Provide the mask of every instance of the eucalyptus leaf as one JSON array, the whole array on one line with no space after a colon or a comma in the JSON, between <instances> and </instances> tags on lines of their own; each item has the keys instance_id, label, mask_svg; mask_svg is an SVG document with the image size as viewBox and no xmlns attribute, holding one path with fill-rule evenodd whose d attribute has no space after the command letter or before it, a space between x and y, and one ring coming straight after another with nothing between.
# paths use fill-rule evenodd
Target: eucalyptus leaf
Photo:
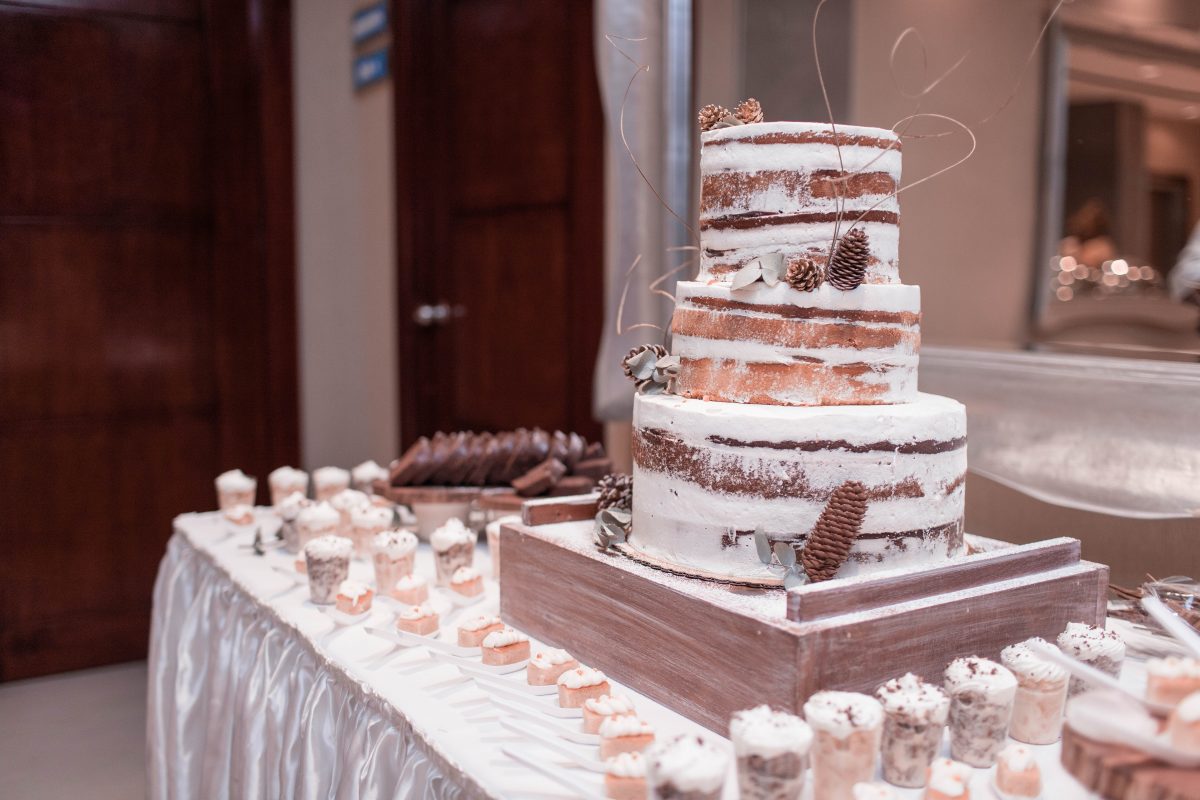
<instances>
[{"instance_id":1,"label":"eucalyptus leaf","mask_svg":"<svg viewBox=\"0 0 1200 800\"><path fill-rule=\"evenodd\" d=\"M776 285L783 279L785 272L784 262L782 253L771 253L759 257L757 260L759 261L763 280L767 285L772 287Z\"/></svg>"},{"instance_id":2,"label":"eucalyptus leaf","mask_svg":"<svg viewBox=\"0 0 1200 800\"><path fill-rule=\"evenodd\" d=\"M762 277L762 271L760 263L755 259L737 271L733 276L731 280L731 289L735 290L744 288Z\"/></svg>"},{"instance_id":3,"label":"eucalyptus leaf","mask_svg":"<svg viewBox=\"0 0 1200 800\"><path fill-rule=\"evenodd\" d=\"M626 364L634 378L638 380L645 380L651 377L655 368L656 356L655 352L651 350L645 350L626 360Z\"/></svg>"},{"instance_id":4,"label":"eucalyptus leaf","mask_svg":"<svg viewBox=\"0 0 1200 800\"><path fill-rule=\"evenodd\" d=\"M798 572L794 570L790 570L784 577L783 584L786 589L790 589L805 585L809 582L807 575L802 572Z\"/></svg>"},{"instance_id":5,"label":"eucalyptus leaf","mask_svg":"<svg viewBox=\"0 0 1200 800\"><path fill-rule=\"evenodd\" d=\"M760 561L768 566L772 564L772 555L771 546L767 536L760 526L754 531L754 541Z\"/></svg>"},{"instance_id":6,"label":"eucalyptus leaf","mask_svg":"<svg viewBox=\"0 0 1200 800\"><path fill-rule=\"evenodd\" d=\"M677 372L680 365L680 357L676 355L667 355L657 361L655 365L656 369L663 372Z\"/></svg>"},{"instance_id":7,"label":"eucalyptus leaf","mask_svg":"<svg viewBox=\"0 0 1200 800\"><path fill-rule=\"evenodd\" d=\"M786 568L794 566L796 562L796 554L794 549L790 544L783 542L776 542L774 545L774 553L780 564Z\"/></svg>"},{"instance_id":8,"label":"eucalyptus leaf","mask_svg":"<svg viewBox=\"0 0 1200 800\"><path fill-rule=\"evenodd\" d=\"M668 388L668 384L664 382L660 382L653 380L647 380L638 384L638 390L640 394L651 395L666 393Z\"/></svg>"},{"instance_id":9,"label":"eucalyptus leaf","mask_svg":"<svg viewBox=\"0 0 1200 800\"><path fill-rule=\"evenodd\" d=\"M593 534L594 541L601 550L608 550L612 545L626 541L628 527L631 520L631 514L620 509L606 509L599 512L596 516L596 528Z\"/></svg>"}]
</instances>

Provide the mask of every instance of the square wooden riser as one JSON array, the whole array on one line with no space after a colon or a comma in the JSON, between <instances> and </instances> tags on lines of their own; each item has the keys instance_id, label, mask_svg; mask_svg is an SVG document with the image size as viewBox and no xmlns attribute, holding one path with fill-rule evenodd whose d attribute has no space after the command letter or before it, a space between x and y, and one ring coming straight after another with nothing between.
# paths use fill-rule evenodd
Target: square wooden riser
<instances>
[{"instance_id":1,"label":"square wooden riser","mask_svg":"<svg viewBox=\"0 0 1200 800\"><path fill-rule=\"evenodd\" d=\"M969 654L997 658L1002 647L1035 635L1052 641L1071 621L1104 624L1108 567L1080 560L1078 540L1055 539L1029 545L1004 546L933 568L914 568L805 586L791 591L739 589L662 573L618 555L600 553L591 543L591 520L561 523L562 514L531 514L526 506L525 522L550 519L546 525L514 524L502 528L500 538L501 618L552 646L565 648L581 661L724 736L731 713L763 703L797 712L812 693L826 688L872 692L885 680L910 671L940 684L942 671L952 659Z\"/></svg>"}]
</instances>

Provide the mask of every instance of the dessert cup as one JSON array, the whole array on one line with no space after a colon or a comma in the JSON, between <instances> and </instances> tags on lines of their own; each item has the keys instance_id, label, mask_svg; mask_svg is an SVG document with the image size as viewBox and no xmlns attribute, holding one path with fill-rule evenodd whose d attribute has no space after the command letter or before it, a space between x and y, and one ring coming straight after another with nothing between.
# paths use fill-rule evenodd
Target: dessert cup
<instances>
[{"instance_id":1,"label":"dessert cup","mask_svg":"<svg viewBox=\"0 0 1200 800\"><path fill-rule=\"evenodd\" d=\"M471 501L457 500L446 502L412 502L411 507L416 520L416 532L421 539L431 540L433 534L438 529L451 521L457 520L461 523L469 517L471 509Z\"/></svg>"},{"instance_id":2,"label":"dessert cup","mask_svg":"<svg viewBox=\"0 0 1200 800\"><path fill-rule=\"evenodd\" d=\"M353 553L353 545L351 541L342 537L327 535L314 539L306 544L304 550L311 599L314 604L325 605L334 604L339 586L348 578L350 561Z\"/></svg>"},{"instance_id":3,"label":"dessert cup","mask_svg":"<svg viewBox=\"0 0 1200 800\"><path fill-rule=\"evenodd\" d=\"M254 506L257 483L256 479L243 473L239 468L222 473L214 481L217 495L218 509L223 510L236 505Z\"/></svg>"},{"instance_id":4,"label":"dessert cup","mask_svg":"<svg viewBox=\"0 0 1200 800\"><path fill-rule=\"evenodd\" d=\"M348 488L350 484L350 475L348 471L335 467L322 467L312 472L312 481L314 493L314 498L318 501L327 501L338 493Z\"/></svg>"},{"instance_id":5,"label":"dessert cup","mask_svg":"<svg viewBox=\"0 0 1200 800\"><path fill-rule=\"evenodd\" d=\"M373 557L372 543L376 536L392 527L394 520L394 514L390 508L375 505L368 502L368 504L352 509L350 513L351 527L351 537L355 544L356 555L363 558L369 558Z\"/></svg>"},{"instance_id":6,"label":"dessert cup","mask_svg":"<svg viewBox=\"0 0 1200 800\"><path fill-rule=\"evenodd\" d=\"M377 481L386 481L388 477L388 471L372 460L368 460L354 467L351 471L351 487L370 496L375 494L375 485Z\"/></svg>"},{"instance_id":7,"label":"dessert cup","mask_svg":"<svg viewBox=\"0 0 1200 800\"><path fill-rule=\"evenodd\" d=\"M418 605L429 599L429 588L426 579L418 573L414 573L402 577L397 580L390 591L390 595L395 599L405 604Z\"/></svg>"},{"instance_id":8,"label":"dessert cup","mask_svg":"<svg viewBox=\"0 0 1200 800\"><path fill-rule=\"evenodd\" d=\"M374 594L370 587L360 582L347 579L340 584L335 599L336 608L344 614L355 616L362 614L370 610Z\"/></svg>"},{"instance_id":9,"label":"dessert cup","mask_svg":"<svg viewBox=\"0 0 1200 800\"><path fill-rule=\"evenodd\" d=\"M941 689L910 673L883 684L875 693L884 710L881 750L882 776L887 783L906 788L918 788L925 785L930 765L939 751L951 701Z\"/></svg>"},{"instance_id":10,"label":"dessert cup","mask_svg":"<svg viewBox=\"0 0 1200 800\"><path fill-rule=\"evenodd\" d=\"M603 672L583 666L575 668L562 673L556 681L559 703L562 708L581 708L589 698L598 698L610 693L610 686Z\"/></svg>"},{"instance_id":11,"label":"dessert cup","mask_svg":"<svg viewBox=\"0 0 1200 800\"><path fill-rule=\"evenodd\" d=\"M520 517L516 515L507 515L487 523L485 530L491 566L492 577L498 579L500 574L500 529L504 524L520 523Z\"/></svg>"},{"instance_id":12,"label":"dessert cup","mask_svg":"<svg viewBox=\"0 0 1200 800\"><path fill-rule=\"evenodd\" d=\"M475 534L470 530L457 518L453 518L432 533L430 538L435 564L437 585L442 586L449 584L451 577L458 568L472 565L475 549Z\"/></svg>"},{"instance_id":13,"label":"dessert cup","mask_svg":"<svg viewBox=\"0 0 1200 800\"><path fill-rule=\"evenodd\" d=\"M1200 691L1187 696L1176 706L1168 718L1167 731L1170 742L1175 749L1194 755L1200 755Z\"/></svg>"},{"instance_id":14,"label":"dessert cup","mask_svg":"<svg viewBox=\"0 0 1200 800\"><path fill-rule=\"evenodd\" d=\"M599 750L601 759L611 758L623 753L643 752L654 743L655 733L653 726L633 715L614 716L607 718L601 725L599 732L600 740Z\"/></svg>"},{"instance_id":15,"label":"dessert cup","mask_svg":"<svg viewBox=\"0 0 1200 800\"><path fill-rule=\"evenodd\" d=\"M540 651L533 655L527 668L527 681L530 686L548 686L555 685L558 677L565 672L579 666L578 662L566 651L561 649L551 649Z\"/></svg>"},{"instance_id":16,"label":"dessert cup","mask_svg":"<svg viewBox=\"0 0 1200 800\"><path fill-rule=\"evenodd\" d=\"M439 630L440 622L437 612L428 606L422 604L412 606L399 612L396 617L396 626L398 630L422 636L434 634Z\"/></svg>"},{"instance_id":17,"label":"dessert cup","mask_svg":"<svg viewBox=\"0 0 1200 800\"><path fill-rule=\"evenodd\" d=\"M647 789L645 776L646 772L645 759L641 753L623 753L607 760L605 764L605 795L610 800L645 800Z\"/></svg>"},{"instance_id":18,"label":"dessert cup","mask_svg":"<svg viewBox=\"0 0 1200 800\"><path fill-rule=\"evenodd\" d=\"M1009 798L1038 798L1041 792L1041 774L1032 751L1026 745L1013 744L1006 747L998 754L995 778L995 787Z\"/></svg>"},{"instance_id":19,"label":"dessert cup","mask_svg":"<svg viewBox=\"0 0 1200 800\"><path fill-rule=\"evenodd\" d=\"M302 552L308 542L323 536L337 535L339 518L338 514L328 503L315 503L302 507L296 518L295 525L297 549Z\"/></svg>"},{"instance_id":20,"label":"dessert cup","mask_svg":"<svg viewBox=\"0 0 1200 800\"><path fill-rule=\"evenodd\" d=\"M811 752L813 779L813 800L841 800L850 797L855 784L870 781L874 776L882 735L883 709L878 701L866 695L848 692L825 691L814 694L804 705L804 715L814 734Z\"/></svg>"},{"instance_id":21,"label":"dessert cup","mask_svg":"<svg viewBox=\"0 0 1200 800\"><path fill-rule=\"evenodd\" d=\"M356 510L371 507L370 499L364 494L351 489L345 489L332 496L327 502L339 513L339 535L350 538L354 541L352 515ZM356 541L356 551L359 542Z\"/></svg>"},{"instance_id":22,"label":"dessert cup","mask_svg":"<svg viewBox=\"0 0 1200 800\"><path fill-rule=\"evenodd\" d=\"M301 539L297 524L297 518L301 512L312 504L301 492L293 492L275 505L275 510L281 520L280 532L283 540L285 549L292 553L299 553L302 548Z\"/></svg>"},{"instance_id":23,"label":"dessert cup","mask_svg":"<svg viewBox=\"0 0 1200 800\"><path fill-rule=\"evenodd\" d=\"M371 555L377 589L381 592L390 592L399 580L413 572L416 551L418 544L416 537L411 532L400 530L386 530L376 534L371 541ZM420 598L416 602L422 602L425 598Z\"/></svg>"},{"instance_id":24,"label":"dessert cup","mask_svg":"<svg viewBox=\"0 0 1200 800\"><path fill-rule=\"evenodd\" d=\"M476 597L484 593L484 586L483 579L479 572L472 567L459 567L451 577L449 588L456 593L464 597Z\"/></svg>"},{"instance_id":25,"label":"dessert cup","mask_svg":"<svg viewBox=\"0 0 1200 800\"><path fill-rule=\"evenodd\" d=\"M1008 735L1019 742L1036 745L1052 744L1060 738L1070 676L1063 667L1038 657L1024 641L1005 648L1001 654L1001 663L1016 677L1017 685ZM1039 638L1028 641L1052 647Z\"/></svg>"},{"instance_id":26,"label":"dessert cup","mask_svg":"<svg viewBox=\"0 0 1200 800\"><path fill-rule=\"evenodd\" d=\"M706 738L692 734L685 734L658 744L646 757L648 789L653 800L718 800L722 797L728 766L728 754L720 746Z\"/></svg>"},{"instance_id":27,"label":"dessert cup","mask_svg":"<svg viewBox=\"0 0 1200 800\"><path fill-rule=\"evenodd\" d=\"M277 508L283 500L292 494L299 492L303 497L307 495L309 480L308 474L302 470L287 466L282 466L272 471L268 476L268 483L270 491L272 505Z\"/></svg>"},{"instance_id":28,"label":"dessert cup","mask_svg":"<svg viewBox=\"0 0 1200 800\"><path fill-rule=\"evenodd\" d=\"M1008 669L990 660L977 657L958 658L950 664L945 673L944 687L951 700L949 719L951 731L951 754L954 759L975 767L991 767L1000 749L1004 746L1017 688L1017 680Z\"/></svg>"},{"instance_id":29,"label":"dessert cup","mask_svg":"<svg viewBox=\"0 0 1200 800\"><path fill-rule=\"evenodd\" d=\"M243 531L248 530L254 527L256 521L254 507L243 504L237 504L224 508L221 513L223 518L236 531Z\"/></svg>"},{"instance_id":30,"label":"dessert cup","mask_svg":"<svg viewBox=\"0 0 1200 800\"><path fill-rule=\"evenodd\" d=\"M1148 700L1172 706L1179 703L1190 694L1200 690L1200 660L1193 658L1171 657L1149 659L1146 663L1147 685L1146 695Z\"/></svg>"},{"instance_id":31,"label":"dessert cup","mask_svg":"<svg viewBox=\"0 0 1200 800\"><path fill-rule=\"evenodd\" d=\"M499 617L483 615L466 620L460 624L458 630L458 646L463 647L480 647L488 634L501 630L505 627Z\"/></svg>"},{"instance_id":32,"label":"dessert cup","mask_svg":"<svg viewBox=\"0 0 1200 800\"><path fill-rule=\"evenodd\" d=\"M733 742L736 760L739 791L741 800L797 800L803 789L813 735L811 728L799 717L763 705L752 709L734 713L730 723L730 737Z\"/></svg>"},{"instance_id":33,"label":"dessert cup","mask_svg":"<svg viewBox=\"0 0 1200 800\"><path fill-rule=\"evenodd\" d=\"M530 642L528 636L511 628L506 627L501 630L491 632L484 637L481 646L482 663L491 666L503 666L520 662L529 658L530 652Z\"/></svg>"},{"instance_id":34,"label":"dessert cup","mask_svg":"<svg viewBox=\"0 0 1200 800\"><path fill-rule=\"evenodd\" d=\"M1069 623L1057 639L1057 644L1063 652L1100 670L1114 677L1119 678L1126 651L1125 643L1118 634L1086 623ZM1088 684L1076 677L1071 677L1067 696L1072 697L1086 689Z\"/></svg>"}]
</instances>

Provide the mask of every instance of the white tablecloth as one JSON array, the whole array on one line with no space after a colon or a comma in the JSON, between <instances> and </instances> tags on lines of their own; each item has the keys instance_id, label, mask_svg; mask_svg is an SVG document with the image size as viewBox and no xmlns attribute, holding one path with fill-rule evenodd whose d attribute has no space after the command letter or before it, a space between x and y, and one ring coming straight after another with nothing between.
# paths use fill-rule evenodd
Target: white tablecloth
<instances>
[{"instance_id":1,"label":"white tablecloth","mask_svg":"<svg viewBox=\"0 0 1200 800\"><path fill-rule=\"evenodd\" d=\"M524 741L499 726L486 694L451 665L431 662L423 649L398 650L391 658L380 657L390 646L361 626L337 627L328 615L307 601L307 590L276 569L292 563L284 553L251 554L248 535L230 536L215 513L179 516L156 582L149 661L148 762L150 798L195 798L580 797L509 759L500 748L519 748L540 762L556 760L536 742ZM613 687L635 700L638 713L664 735L703 730L691 722L625 687ZM1089 796L1057 767L1058 745L1034 749L1046 775L1046 797L1067 800ZM458 614L495 613L499 588L490 580L484 602ZM602 781L595 772L569 771L595 797L602 797ZM979 770L972 787L973 796L988 797L989 771ZM367 625L389 625L390 609L378 602ZM417 570L433 578L432 558L424 547L418 555ZM354 562L352 577L370 579L370 566ZM268 535L277 523L266 510L258 511ZM442 597L432 601L447 617L455 612ZM487 555L481 548L476 564L488 570ZM726 798L736 798L735 781L728 781ZM903 798L920 798L916 791L899 793Z\"/></svg>"}]
</instances>

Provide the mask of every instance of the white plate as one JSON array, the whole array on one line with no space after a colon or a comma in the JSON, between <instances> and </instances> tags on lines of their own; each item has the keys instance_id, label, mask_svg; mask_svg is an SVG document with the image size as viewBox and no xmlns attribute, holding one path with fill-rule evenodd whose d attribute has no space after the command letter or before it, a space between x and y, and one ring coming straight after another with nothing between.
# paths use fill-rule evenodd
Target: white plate
<instances>
[{"instance_id":1,"label":"white plate","mask_svg":"<svg viewBox=\"0 0 1200 800\"><path fill-rule=\"evenodd\" d=\"M504 688L511 689L535 696L546 696L557 695L557 688L555 684L540 686L531 685L526 681L519 682L497 678L488 673L477 673L481 681L485 681L490 685L494 684Z\"/></svg>"}]
</instances>

